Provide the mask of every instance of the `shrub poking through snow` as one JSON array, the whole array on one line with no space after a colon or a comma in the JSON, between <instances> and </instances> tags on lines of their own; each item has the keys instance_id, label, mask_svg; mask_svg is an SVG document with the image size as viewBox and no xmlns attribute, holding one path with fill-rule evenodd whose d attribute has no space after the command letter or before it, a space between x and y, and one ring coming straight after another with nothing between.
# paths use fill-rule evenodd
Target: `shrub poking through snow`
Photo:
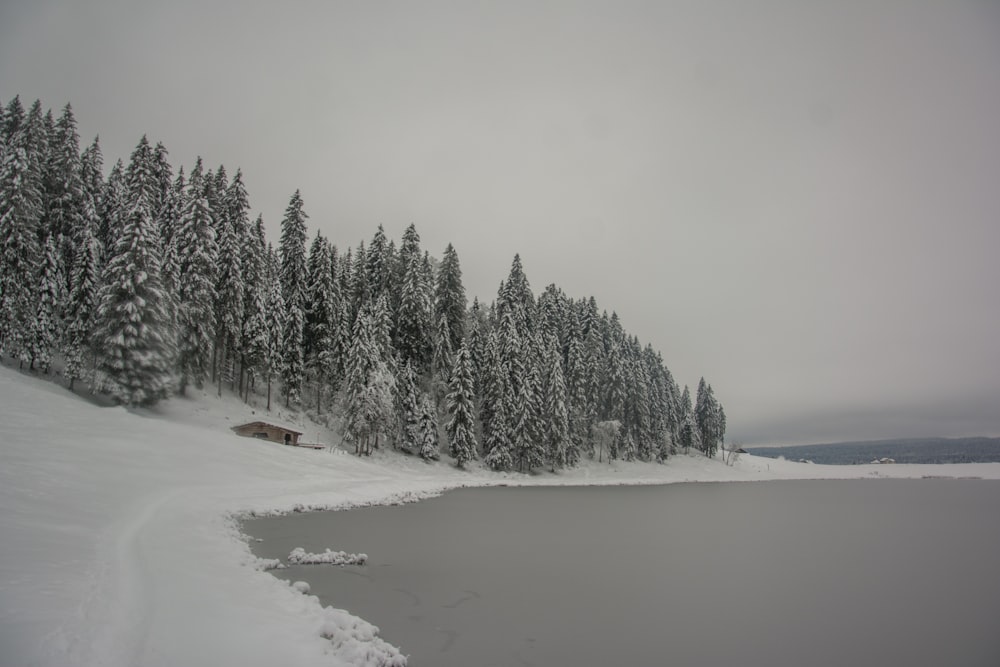
<instances>
[{"instance_id":1,"label":"shrub poking through snow","mask_svg":"<svg viewBox=\"0 0 1000 667\"><path fill-rule=\"evenodd\" d=\"M288 563L296 565L315 564L353 565L365 565L368 557L365 553L353 554L342 551L333 551L329 549L322 553L307 553L302 547L298 547L289 554L287 559Z\"/></svg>"}]
</instances>

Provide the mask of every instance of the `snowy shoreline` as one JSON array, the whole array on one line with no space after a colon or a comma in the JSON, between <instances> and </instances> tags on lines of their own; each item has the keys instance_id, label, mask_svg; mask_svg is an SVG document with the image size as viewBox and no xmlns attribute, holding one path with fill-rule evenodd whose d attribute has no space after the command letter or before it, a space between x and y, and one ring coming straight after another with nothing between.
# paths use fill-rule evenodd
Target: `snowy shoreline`
<instances>
[{"instance_id":1,"label":"snowy shoreline","mask_svg":"<svg viewBox=\"0 0 1000 667\"><path fill-rule=\"evenodd\" d=\"M819 466L745 456L733 467L699 456L676 456L665 465L587 462L574 470L530 476L458 470L444 462L432 464L386 451L364 460L342 452L301 450L232 435L228 426L261 416L234 398L205 395L169 401L152 412L97 407L55 385L0 368L0 423L4 423L0 476L0 600L0 644L4 665L315 665L400 664L397 651L377 637L376 627L344 611L321 607L316 597L302 594L261 569L239 529L240 517L414 502L459 487L532 485L663 484L682 482L934 477L1000 479L1000 464ZM307 424L307 435L331 443L333 434Z\"/></svg>"}]
</instances>

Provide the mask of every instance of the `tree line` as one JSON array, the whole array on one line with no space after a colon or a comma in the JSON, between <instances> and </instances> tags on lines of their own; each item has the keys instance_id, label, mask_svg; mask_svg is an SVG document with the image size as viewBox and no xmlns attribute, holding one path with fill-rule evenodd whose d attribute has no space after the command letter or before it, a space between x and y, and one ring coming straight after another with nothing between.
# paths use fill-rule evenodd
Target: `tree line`
<instances>
[{"instance_id":1,"label":"tree line","mask_svg":"<svg viewBox=\"0 0 1000 667\"><path fill-rule=\"evenodd\" d=\"M294 192L285 211L277 249L267 240L261 216L251 222L249 200L239 169L230 179L224 166L208 169L199 158L188 171L171 167L165 146L142 137L126 164L119 159L106 174L99 139L82 149L71 105L67 104L57 119L36 100L26 112L17 96L0 110L0 345L7 355L46 374L57 358L71 387L79 380L127 405L150 405L191 386L265 397L269 411L273 397L321 419L336 412L344 438L361 454L385 445L433 459L444 446L460 467L480 457L492 470L529 470L573 466L582 456L660 462L676 450L694 448L713 456L725 437L725 414L710 385L701 379L693 401L688 386L681 390L658 352L625 331L617 315L599 309L594 298L572 299L554 284L535 296L517 255L491 303L467 302L458 254L449 243L439 260L423 248L415 225L408 226L397 246L380 225L370 241L342 250L318 232L309 242L303 198Z\"/></svg>"}]
</instances>

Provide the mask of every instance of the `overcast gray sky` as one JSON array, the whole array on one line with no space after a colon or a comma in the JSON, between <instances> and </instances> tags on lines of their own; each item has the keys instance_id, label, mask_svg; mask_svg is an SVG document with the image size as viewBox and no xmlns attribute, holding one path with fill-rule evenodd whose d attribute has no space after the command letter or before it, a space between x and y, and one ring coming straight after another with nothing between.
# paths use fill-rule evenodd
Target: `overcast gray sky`
<instances>
[{"instance_id":1,"label":"overcast gray sky","mask_svg":"<svg viewBox=\"0 0 1000 667\"><path fill-rule=\"evenodd\" d=\"M1000 3L987 0L591 2L337 2L35 0L0 4L0 96L40 100L55 110L72 101L85 143L100 133L107 164L128 155L143 133L167 145L175 168L202 155L208 164L243 169L253 208L263 213L273 239L290 194L301 188L313 233L319 228L342 248L369 240L380 222L395 239L412 221L434 255L452 241L460 255L468 293L489 302L518 251L536 294L553 281L574 297L594 295L603 309L616 310L628 330L661 350L679 383L695 386L703 374L727 409L730 438L749 443L788 443L921 435L1000 435Z\"/></svg>"}]
</instances>

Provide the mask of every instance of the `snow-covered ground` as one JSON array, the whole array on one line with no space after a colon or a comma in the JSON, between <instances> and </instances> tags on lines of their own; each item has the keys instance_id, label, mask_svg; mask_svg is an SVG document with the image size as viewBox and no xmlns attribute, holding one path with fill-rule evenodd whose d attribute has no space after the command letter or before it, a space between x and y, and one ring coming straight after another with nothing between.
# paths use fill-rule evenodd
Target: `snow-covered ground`
<instances>
[{"instance_id":1,"label":"snow-covered ground","mask_svg":"<svg viewBox=\"0 0 1000 667\"><path fill-rule=\"evenodd\" d=\"M576 470L528 476L459 471L445 461L433 464L385 451L363 460L343 452L300 449L234 436L228 427L255 419L295 422L295 415L255 412L232 397L217 398L210 393L169 401L149 412L97 407L49 382L0 367L0 664L7 666L135 665L343 665L392 663L399 655L375 636L373 626L342 611L327 608L262 570L237 532L232 515L251 512L264 513L417 499L455 486L495 484L618 484L775 479L944 476L1000 479L1000 464L819 466L745 456L733 467L698 456L677 456L664 465L588 462ZM309 424L304 427L306 441L340 442L337 436Z\"/></svg>"}]
</instances>

